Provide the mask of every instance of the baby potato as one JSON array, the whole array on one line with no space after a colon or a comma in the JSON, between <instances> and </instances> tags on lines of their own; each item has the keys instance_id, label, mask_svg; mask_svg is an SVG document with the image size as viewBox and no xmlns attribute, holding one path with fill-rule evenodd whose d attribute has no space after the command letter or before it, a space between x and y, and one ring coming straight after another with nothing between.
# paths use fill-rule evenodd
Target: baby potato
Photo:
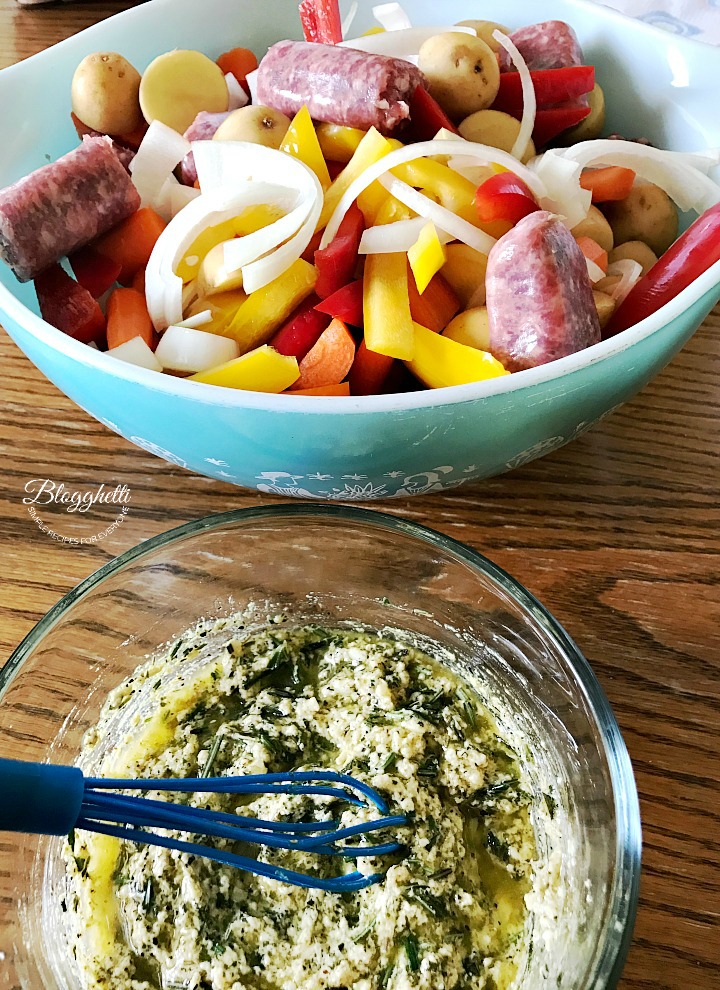
<instances>
[{"instance_id":1,"label":"baby potato","mask_svg":"<svg viewBox=\"0 0 720 990\"><path fill-rule=\"evenodd\" d=\"M469 19L457 22L457 26L463 26L472 28L475 32L477 37L483 41L495 52L499 51L501 47L497 40L493 36L494 31L498 30L503 33L509 35L512 29L493 21Z\"/></svg>"},{"instance_id":2,"label":"baby potato","mask_svg":"<svg viewBox=\"0 0 720 990\"><path fill-rule=\"evenodd\" d=\"M278 150L284 139L291 122L287 116L276 110L260 105L252 105L235 110L220 126L214 136L213 140L228 141L247 141Z\"/></svg>"},{"instance_id":3,"label":"baby potato","mask_svg":"<svg viewBox=\"0 0 720 990\"><path fill-rule=\"evenodd\" d=\"M605 123L605 104L604 93L600 86L596 83L593 89L588 95L588 100L591 112L585 119L575 126L563 132L558 138L558 142L565 145L572 145L582 141L598 139L602 133Z\"/></svg>"},{"instance_id":4,"label":"baby potato","mask_svg":"<svg viewBox=\"0 0 720 990\"><path fill-rule=\"evenodd\" d=\"M614 243L613 231L608 221L598 208L591 204L587 217L579 224L572 228L571 233L576 239L581 236L586 236L595 240L608 253L613 249Z\"/></svg>"},{"instance_id":5,"label":"baby potato","mask_svg":"<svg viewBox=\"0 0 720 990\"><path fill-rule=\"evenodd\" d=\"M497 148L507 152L511 151L520 129L520 122L507 113L490 109L485 109L470 115L459 124L460 135L467 140ZM536 151L531 138L521 160L524 163L535 157Z\"/></svg>"},{"instance_id":6,"label":"baby potato","mask_svg":"<svg viewBox=\"0 0 720 990\"><path fill-rule=\"evenodd\" d=\"M223 112L228 109L229 98L228 87L221 69L210 59L199 51L187 50L174 50L157 57L144 72L140 85L139 97L143 115L148 123L157 120L183 134L201 111L214 113Z\"/></svg>"},{"instance_id":7,"label":"baby potato","mask_svg":"<svg viewBox=\"0 0 720 990\"><path fill-rule=\"evenodd\" d=\"M458 297L463 307L467 307L472 299L477 306L485 301L484 290L488 256L463 243L457 242L446 245L446 261L441 270L442 276L450 285Z\"/></svg>"},{"instance_id":8,"label":"baby potato","mask_svg":"<svg viewBox=\"0 0 720 990\"><path fill-rule=\"evenodd\" d=\"M71 91L72 110L84 125L102 133L117 136L131 133L141 125L143 119L139 102L140 74L122 55L111 52L98 52L86 56L77 67L72 80Z\"/></svg>"},{"instance_id":9,"label":"baby potato","mask_svg":"<svg viewBox=\"0 0 720 990\"><path fill-rule=\"evenodd\" d=\"M428 38L420 48L418 65L428 80L430 93L453 120L459 121L471 114L490 106L498 93L500 74L496 55L486 43L479 38L458 32L448 32Z\"/></svg>"},{"instance_id":10,"label":"baby potato","mask_svg":"<svg viewBox=\"0 0 720 990\"><path fill-rule=\"evenodd\" d=\"M623 200L606 204L604 208L605 215L613 231L615 243L621 244L630 241L639 240L648 245L657 256L665 252L677 237L678 231L678 218L677 211L672 201L664 191L652 183L636 181L629 195Z\"/></svg>"},{"instance_id":11,"label":"baby potato","mask_svg":"<svg viewBox=\"0 0 720 990\"><path fill-rule=\"evenodd\" d=\"M625 242L614 248L609 254L609 262L628 259L638 262L642 267L642 275L646 274L658 260L657 256L648 245L643 242L638 240Z\"/></svg>"},{"instance_id":12,"label":"baby potato","mask_svg":"<svg viewBox=\"0 0 720 990\"><path fill-rule=\"evenodd\" d=\"M459 343L485 351L489 350L490 338L487 306L478 306L460 313L450 322L444 331L442 335Z\"/></svg>"},{"instance_id":13,"label":"baby potato","mask_svg":"<svg viewBox=\"0 0 720 990\"><path fill-rule=\"evenodd\" d=\"M598 316L601 329L607 324L615 309L615 302L610 295L605 292L593 289L593 296Z\"/></svg>"}]
</instances>

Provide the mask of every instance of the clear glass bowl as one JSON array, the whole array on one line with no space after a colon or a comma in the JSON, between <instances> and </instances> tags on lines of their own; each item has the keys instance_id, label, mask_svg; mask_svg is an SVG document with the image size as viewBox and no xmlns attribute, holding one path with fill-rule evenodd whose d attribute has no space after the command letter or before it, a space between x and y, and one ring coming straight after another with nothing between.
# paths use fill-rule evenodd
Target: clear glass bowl
<instances>
[{"instance_id":1,"label":"clear glass bowl","mask_svg":"<svg viewBox=\"0 0 720 990\"><path fill-rule=\"evenodd\" d=\"M555 863L566 892L556 916L551 899L540 896L530 917L534 947L518 984L534 990L586 990L616 986L631 937L639 887L641 837L638 798L628 754L609 704L590 667L558 622L510 576L470 548L426 528L373 512L332 506L275 505L208 517L148 540L99 570L59 602L28 635L0 673L0 756L63 763L76 761L84 731L96 721L105 698L145 657L204 617L227 615L255 604L258 625L281 609L298 624L310 621L333 626L357 622L378 630L386 626L408 629L422 641L440 643L481 680L501 722L509 710L527 738L527 770L534 801L540 802L549 776L557 803L552 827L544 828L548 816L537 815L538 846L542 860ZM77 990L73 973L59 958L64 952L60 899L57 895L59 840L4 834L0 843L0 987L10 990Z\"/></svg>"}]
</instances>

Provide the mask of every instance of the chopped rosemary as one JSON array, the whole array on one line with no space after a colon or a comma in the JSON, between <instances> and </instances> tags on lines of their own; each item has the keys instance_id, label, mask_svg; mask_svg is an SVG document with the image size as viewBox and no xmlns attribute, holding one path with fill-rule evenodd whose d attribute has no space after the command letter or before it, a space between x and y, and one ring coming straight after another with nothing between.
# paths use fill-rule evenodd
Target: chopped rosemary
<instances>
[{"instance_id":1,"label":"chopped rosemary","mask_svg":"<svg viewBox=\"0 0 720 990\"><path fill-rule=\"evenodd\" d=\"M549 793L543 793L543 797L551 820L554 819L557 806L557 802L553 796Z\"/></svg>"},{"instance_id":2,"label":"chopped rosemary","mask_svg":"<svg viewBox=\"0 0 720 990\"><path fill-rule=\"evenodd\" d=\"M376 916L360 930L351 934L352 941L359 944L363 942L373 930L377 922L377 916Z\"/></svg>"},{"instance_id":3,"label":"chopped rosemary","mask_svg":"<svg viewBox=\"0 0 720 990\"><path fill-rule=\"evenodd\" d=\"M428 879L432 881L438 881L446 878L452 874L452 868L446 867L429 874Z\"/></svg>"},{"instance_id":4,"label":"chopped rosemary","mask_svg":"<svg viewBox=\"0 0 720 990\"><path fill-rule=\"evenodd\" d=\"M509 863L509 845L496 836L494 832L488 830L486 843L489 852L497 859L504 863Z\"/></svg>"},{"instance_id":5,"label":"chopped rosemary","mask_svg":"<svg viewBox=\"0 0 720 990\"><path fill-rule=\"evenodd\" d=\"M206 778L210 777L211 770L216 759L223 741L222 736L216 736L214 740L203 769L199 775L200 778Z\"/></svg>"},{"instance_id":6,"label":"chopped rosemary","mask_svg":"<svg viewBox=\"0 0 720 990\"><path fill-rule=\"evenodd\" d=\"M390 773L396 766L399 758L397 753L391 751L381 765L381 771L384 773Z\"/></svg>"},{"instance_id":7,"label":"chopped rosemary","mask_svg":"<svg viewBox=\"0 0 720 990\"><path fill-rule=\"evenodd\" d=\"M436 754L430 754L419 766L417 770L417 776L430 779L437 777L440 769L439 758Z\"/></svg>"},{"instance_id":8,"label":"chopped rosemary","mask_svg":"<svg viewBox=\"0 0 720 990\"><path fill-rule=\"evenodd\" d=\"M420 967L420 949L418 940L413 933L408 933L402 937L402 942L408 961L408 966L411 972L417 972Z\"/></svg>"},{"instance_id":9,"label":"chopped rosemary","mask_svg":"<svg viewBox=\"0 0 720 990\"><path fill-rule=\"evenodd\" d=\"M427 887L414 884L406 889L405 894L406 899L416 902L422 906L435 918L446 918L448 914L447 907L443 899L433 894Z\"/></svg>"}]
</instances>

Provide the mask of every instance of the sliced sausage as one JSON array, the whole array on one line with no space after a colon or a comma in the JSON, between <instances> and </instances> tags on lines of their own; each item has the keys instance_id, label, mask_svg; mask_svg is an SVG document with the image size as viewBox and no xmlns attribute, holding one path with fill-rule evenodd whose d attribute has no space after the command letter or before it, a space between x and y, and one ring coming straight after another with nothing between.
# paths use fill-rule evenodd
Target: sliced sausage
<instances>
[{"instance_id":1,"label":"sliced sausage","mask_svg":"<svg viewBox=\"0 0 720 990\"><path fill-rule=\"evenodd\" d=\"M194 121L186 131L184 136L189 142L212 139L222 123L230 116L233 111L227 111L214 113L202 111L197 115ZM198 178L193 153L189 152L183 160L180 166L180 176L182 183L192 187Z\"/></svg>"},{"instance_id":2,"label":"sliced sausage","mask_svg":"<svg viewBox=\"0 0 720 990\"><path fill-rule=\"evenodd\" d=\"M113 149L113 143L108 137L86 137L80 146L57 161L41 168L0 191L0 257L14 272L20 281L28 281L66 255L87 244L135 212L140 206L140 198L126 170Z\"/></svg>"},{"instance_id":3,"label":"sliced sausage","mask_svg":"<svg viewBox=\"0 0 720 990\"><path fill-rule=\"evenodd\" d=\"M600 340L600 326L584 256L568 228L550 212L540 210L522 220L496 243L489 254L486 277L487 306L490 331L490 352L512 372L541 365L584 349Z\"/></svg>"},{"instance_id":4,"label":"sliced sausage","mask_svg":"<svg viewBox=\"0 0 720 990\"><path fill-rule=\"evenodd\" d=\"M374 125L383 134L388 135L409 118L409 102L417 86L425 83L424 76L416 66L402 59L367 53L348 48L304 42L282 41L271 47L260 64L257 79L257 102L280 111L291 117L306 104L313 119L367 130Z\"/></svg>"},{"instance_id":5,"label":"sliced sausage","mask_svg":"<svg viewBox=\"0 0 720 990\"><path fill-rule=\"evenodd\" d=\"M570 25L563 21L551 20L524 27L510 34L510 38L516 46L531 71L575 66L584 64L584 56L576 34ZM506 51L502 49L499 53L501 71L512 71L514 67Z\"/></svg>"}]
</instances>

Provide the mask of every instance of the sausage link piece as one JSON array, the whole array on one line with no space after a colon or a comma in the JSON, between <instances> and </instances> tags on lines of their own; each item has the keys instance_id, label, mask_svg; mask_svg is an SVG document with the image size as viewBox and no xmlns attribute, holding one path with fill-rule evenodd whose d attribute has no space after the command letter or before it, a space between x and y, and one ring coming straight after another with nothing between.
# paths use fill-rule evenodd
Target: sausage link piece
<instances>
[{"instance_id":1,"label":"sausage link piece","mask_svg":"<svg viewBox=\"0 0 720 990\"><path fill-rule=\"evenodd\" d=\"M20 281L28 281L59 260L107 231L139 209L140 197L129 176L113 149L113 142L108 137L86 137L80 146L55 162L41 168L0 191L0 257L13 271Z\"/></svg>"},{"instance_id":2,"label":"sausage link piece","mask_svg":"<svg viewBox=\"0 0 720 990\"><path fill-rule=\"evenodd\" d=\"M424 75L413 64L401 59L362 52L349 48L304 42L282 41L271 47L260 64L257 79L258 103L278 110L291 117L306 104L312 119L367 130L374 125L383 135L389 135L410 116L409 103L417 86L425 84Z\"/></svg>"},{"instance_id":3,"label":"sausage link piece","mask_svg":"<svg viewBox=\"0 0 720 990\"><path fill-rule=\"evenodd\" d=\"M205 140L211 140L222 123L230 116L233 111L212 112L200 111L194 121L186 131L184 136L189 142ZM193 186L198 177L193 153L191 150L183 160L180 166L180 177L182 182L189 186Z\"/></svg>"},{"instance_id":4,"label":"sausage link piece","mask_svg":"<svg viewBox=\"0 0 720 990\"><path fill-rule=\"evenodd\" d=\"M576 34L570 25L563 21L551 20L520 28L509 36L520 52L531 71L576 66L584 64L584 56ZM502 48L499 53L501 71L512 71L514 68L506 51Z\"/></svg>"},{"instance_id":5,"label":"sausage link piece","mask_svg":"<svg viewBox=\"0 0 720 990\"><path fill-rule=\"evenodd\" d=\"M566 226L548 211L538 211L523 219L494 245L489 255L486 276L486 301L490 331L490 352L512 372L541 365L576 352L600 341L601 333L585 259L577 243Z\"/></svg>"}]
</instances>

